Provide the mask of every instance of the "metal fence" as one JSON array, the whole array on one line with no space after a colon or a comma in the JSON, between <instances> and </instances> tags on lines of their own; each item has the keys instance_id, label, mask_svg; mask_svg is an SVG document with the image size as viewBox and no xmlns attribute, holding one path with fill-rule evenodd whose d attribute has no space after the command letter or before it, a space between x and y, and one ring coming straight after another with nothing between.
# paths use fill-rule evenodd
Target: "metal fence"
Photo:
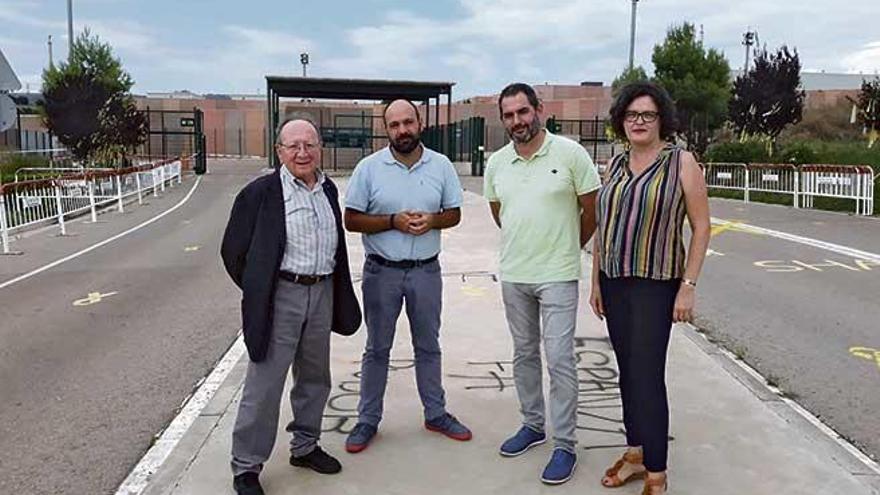
<instances>
[{"instance_id":1,"label":"metal fence","mask_svg":"<svg viewBox=\"0 0 880 495\"><path fill-rule=\"evenodd\" d=\"M119 212L124 212L124 199L137 195L138 204L142 204L144 195L151 193L155 196L182 179L182 160L178 158L121 169L89 169L71 172L57 169L32 170L32 173L55 174L54 177L20 181L0 185L0 236L4 254L10 254L10 235L35 225L57 221L62 235L66 234L65 218L88 211L94 223L97 219L97 208L115 205Z\"/></svg>"},{"instance_id":2,"label":"metal fence","mask_svg":"<svg viewBox=\"0 0 880 495\"><path fill-rule=\"evenodd\" d=\"M708 189L742 191L744 201L749 202L751 193L757 192L790 195L795 208L813 208L817 197L835 198L853 200L855 204L855 215L872 215L874 210L874 179L873 170L868 166L822 165L811 164L799 166L787 164L706 163L703 168Z\"/></svg>"},{"instance_id":3,"label":"metal fence","mask_svg":"<svg viewBox=\"0 0 880 495\"><path fill-rule=\"evenodd\" d=\"M815 196L856 200L856 215L872 215L874 210L874 183L873 168L866 166L814 165L805 165L800 168L801 176L801 194L803 207L809 208L813 207Z\"/></svg>"},{"instance_id":4,"label":"metal fence","mask_svg":"<svg viewBox=\"0 0 880 495\"><path fill-rule=\"evenodd\" d=\"M0 132L0 148L10 150L28 151L39 150L48 150L54 148L54 141L53 137L50 133L34 130L22 130L17 128L13 128Z\"/></svg>"},{"instance_id":5,"label":"metal fence","mask_svg":"<svg viewBox=\"0 0 880 495\"><path fill-rule=\"evenodd\" d=\"M427 127L423 133L423 140L426 146L445 155L453 162L471 162L471 175L478 176L483 175L486 134L485 118L477 116L449 124Z\"/></svg>"}]
</instances>

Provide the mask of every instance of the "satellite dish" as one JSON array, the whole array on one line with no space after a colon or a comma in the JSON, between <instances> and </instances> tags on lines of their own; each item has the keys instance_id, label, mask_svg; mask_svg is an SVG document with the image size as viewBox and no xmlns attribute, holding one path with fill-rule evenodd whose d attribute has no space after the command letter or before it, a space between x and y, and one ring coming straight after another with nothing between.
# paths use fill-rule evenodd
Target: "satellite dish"
<instances>
[{"instance_id":1,"label":"satellite dish","mask_svg":"<svg viewBox=\"0 0 880 495\"><path fill-rule=\"evenodd\" d=\"M16 108L16 104L8 95L0 94L0 132L7 130L15 125L17 116Z\"/></svg>"},{"instance_id":2,"label":"satellite dish","mask_svg":"<svg viewBox=\"0 0 880 495\"><path fill-rule=\"evenodd\" d=\"M0 49L0 91L16 91L21 89L21 83Z\"/></svg>"}]
</instances>

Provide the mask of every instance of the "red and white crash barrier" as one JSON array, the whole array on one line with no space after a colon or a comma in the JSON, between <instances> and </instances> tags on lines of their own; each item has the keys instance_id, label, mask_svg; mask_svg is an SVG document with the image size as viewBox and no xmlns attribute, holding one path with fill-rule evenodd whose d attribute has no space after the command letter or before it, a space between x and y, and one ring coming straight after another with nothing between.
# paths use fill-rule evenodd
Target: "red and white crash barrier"
<instances>
[{"instance_id":1,"label":"red and white crash barrier","mask_svg":"<svg viewBox=\"0 0 880 495\"><path fill-rule=\"evenodd\" d=\"M750 193L759 192L791 195L793 207L814 208L815 197L824 197L854 200L855 204L855 214L860 215L872 215L874 210L874 178L872 167L864 166L834 165L819 165L811 164L799 166L786 164L705 163L704 168L704 175L709 189L742 191L745 202L750 201Z\"/></svg>"},{"instance_id":2,"label":"red and white crash barrier","mask_svg":"<svg viewBox=\"0 0 880 495\"><path fill-rule=\"evenodd\" d=\"M803 165L800 169L803 188L802 195L803 206L809 208L813 207L815 197L828 197L854 200L856 205L855 210L855 215L872 215L874 208L874 178L872 168L867 166L814 165Z\"/></svg>"},{"instance_id":3,"label":"red and white crash barrier","mask_svg":"<svg viewBox=\"0 0 880 495\"><path fill-rule=\"evenodd\" d=\"M155 196L166 187L182 181L181 159L177 158L123 169L88 169L74 173L58 172L58 176L54 177L16 182L0 185L0 238L3 254L11 253L10 236L27 228L45 223L57 222L62 235L66 234L65 219L73 215L89 211L93 222L97 220L97 209L115 205L119 212L124 212L124 199L137 195L138 204L143 203L143 196L151 192Z\"/></svg>"}]
</instances>

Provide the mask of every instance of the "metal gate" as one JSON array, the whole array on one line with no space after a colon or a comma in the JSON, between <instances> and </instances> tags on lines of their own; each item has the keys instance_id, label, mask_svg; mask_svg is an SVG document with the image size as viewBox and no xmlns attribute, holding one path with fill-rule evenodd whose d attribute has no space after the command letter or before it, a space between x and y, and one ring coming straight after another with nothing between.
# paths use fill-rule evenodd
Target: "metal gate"
<instances>
[{"instance_id":1,"label":"metal gate","mask_svg":"<svg viewBox=\"0 0 880 495\"><path fill-rule=\"evenodd\" d=\"M193 171L197 174L204 174L206 170L206 142L204 134L204 114L198 107L190 111L168 110L151 110L148 106L145 111L149 124L149 133L147 141L142 146L142 154L151 159L167 159L177 157L185 158L190 156L194 157Z\"/></svg>"}]
</instances>

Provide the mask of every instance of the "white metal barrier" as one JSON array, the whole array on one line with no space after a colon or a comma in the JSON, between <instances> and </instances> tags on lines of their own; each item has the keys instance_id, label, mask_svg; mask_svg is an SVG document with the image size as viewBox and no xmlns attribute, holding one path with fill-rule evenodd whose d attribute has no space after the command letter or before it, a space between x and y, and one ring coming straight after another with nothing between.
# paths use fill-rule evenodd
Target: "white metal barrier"
<instances>
[{"instance_id":1,"label":"white metal barrier","mask_svg":"<svg viewBox=\"0 0 880 495\"><path fill-rule=\"evenodd\" d=\"M855 215L872 215L874 208L874 177L872 167L862 166L816 165L803 165L801 169L803 188L802 194L804 207L813 207L815 196L855 200Z\"/></svg>"},{"instance_id":2,"label":"white metal barrier","mask_svg":"<svg viewBox=\"0 0 880 495\"><path fill-rule=\"evenodd\" d=\"M742 190L745 194L745 201L749 201L748 190L748 173L746 164L742 163L707 163L703 169L707 187L716 189L731 190Z\"/></svg>"},{"instance_id":3,"label":"white metal barrier","mask_svg":"<svg viewBox=\"0 0 880 495\"><path fill-rule=\"evenodd\" d=\"M119 212L124 212L124 199L137 194L138 203L142 204L144 194L152 191L154 196L182 180L181 159L175 159L120 170L88 169L82 172L62 175L58 177L18 182L0 185L0 237L4 254L10 253L10 234L44 222L57 221L62 235L66 234L65 217L89 210L93 222L97 220L97 209L115 203Z\"/></svg>"},{"instance_id":4,"label":"white metal barrier","mask_svg":"<svg viewBox=\"0 0 880 495\"><path fill-rule=\"evenodd\" d=\"M707 188L714 189L743 191L744 201L749 202L751 192L759 192L791 195L794 207L813 208L815 197L824 197L855 200L855 214L860 215L872 215L874 210L874 176L870 166L823 165L803 165L799 167L789 164L708 163L703 166Z\"/></svg>"},{"instance_id":5,"label":"white metal barrier","mask_svg":"<svg viewBox=\"0 0 880 495\"><path fill-rule=\"evenodd\" d=\"M799 174L796 166L789 164L749 164L747 167L748 179L746 186L746 201L749 200L748 194L751 192L761 192L791 195L793 199L792 203L795 208L799 208Z\"/></svg>"}]
</instances>

